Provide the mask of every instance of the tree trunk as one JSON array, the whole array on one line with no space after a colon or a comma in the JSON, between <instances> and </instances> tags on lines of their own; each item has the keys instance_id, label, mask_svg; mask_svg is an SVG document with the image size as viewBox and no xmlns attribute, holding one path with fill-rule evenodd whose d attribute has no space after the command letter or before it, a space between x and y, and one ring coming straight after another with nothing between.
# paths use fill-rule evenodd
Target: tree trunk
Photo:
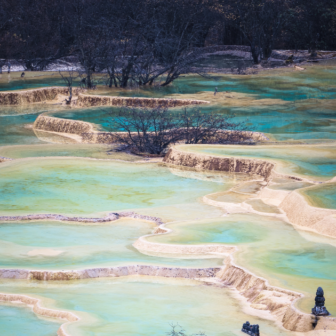
<instances>
[{"instance_id":1,"label":"tree trunk","mask_svg":"<svg viewBox=\"0 0 336 336\"><path fill-rule=\"evenodd\" d=\"M251 53L253 60L254 64L259 64L260 62L260 57L259 59L260 53L259 48L257 48L253 46L251 46Z\"/></svg>"},{"instance_id":2,"label":"tree trunk","mask_svg":"<svg viewBox=\"0 0 336 336\"><path fill-rule=\"evenodd\" d=\"M69 86L69 98L70 99L66 100L66 104L69 105L71 104L72 98L72 86Z\"/></svg>"}]
</instances>

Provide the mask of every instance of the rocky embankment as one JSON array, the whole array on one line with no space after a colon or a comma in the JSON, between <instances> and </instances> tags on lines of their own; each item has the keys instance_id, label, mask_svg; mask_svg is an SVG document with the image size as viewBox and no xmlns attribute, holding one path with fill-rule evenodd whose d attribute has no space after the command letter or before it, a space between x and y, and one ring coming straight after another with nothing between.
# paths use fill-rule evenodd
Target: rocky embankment
<instances>
[{"instance_id":1,"label":"rocky embankment","mask_svg":"<svg viewBox=\"0 0 336 336\"><path fill-rule=\"evenodd\" d=\"M279 206L285 213L289 221L293 224L320 234L336 238L336 210L319 208L311 206L305 198L299 191L292 191L281 203Z\"/></svg>"},{"instance_id":2,"label":"rocky embankment","mask_svg":"<svg viewBox=\"0 0 336 336\"><path fill-rule=\"evenodd\" d=\"M211 170L227 172L251 174L261 176L267 181L270 177L275 164L266 161L253 159L249 159L229 157L218 157L195 153L184 152L172 147L168 152L163 161L168 164L193 168L199 170Z\"/></svg>"},{"instance_id":3,"label":"rocky embankment","mask_svg":"<svg viewBox=\"0 0 336 336\"><path fill-rule=\"evenodd\" d=\"M121 212L111 213L104 217L95 218L87 217L72 217L56 214L37 214L29 215L7 216L0 216L0 221L6 222L13 221L20 221L43 220L51 220L71 222L96 223L102 223L109 222L117 220L121 218L130 218L144 220L153 222L159 225L163 224L162 220L158 217L143 215L130 211Z\"/></svg>"},{"instance_id":4,"label":"rocky embankment","mask_svg":"<svg viewBox=\"0 0 336 336\"><path fill-rule=\"evenodd\" d=\"M55 100L59 94L65 96L69 95L68 88L64 87L49 87L47 88L42 88L22 91L0 92L0 105L22 105L35 103L39 103L47 101ZM73 94L75 95L79 94L80 88L73 88Z\"/></svg>"},{"instance_id":5,"label":"rocky embankment","mask_svg":"<svg viewBox=\"0 0 336 336\"><path fill-rule=\"evenodd\" d=\"M266 280L256 276L242 268L234 265L229 261L223 269L216 275L225 285L235 289L244 297L248 300L251 308L270 311L274 318L278 321L288 330L298 332L308 332L314 330L336 330L336 319L328 317L316 317L312 315L303 313L296 309L294 305L295 301L302 297L301 294L269 285Z\"/></svg>"},{"instance_id":6,"label":"rocky embankment","mask_svg":"<svg viewBox=\"0 0 336 336\"><path fill-rule=\"evenodd\" d=\"M215 277L220 268L184 268L168 267L149 265L129 265L127 266L123 266L99 268L95 268L80 270L58 271L46 271L17 269L0 269L0 278L5 279L19 279L43 281L65 281L87 279L107 277L118 277L134 275L157 276L163 277L184 278L191 279Z\"/></svg>"},{"instance_id":7,"label":"rocky embankment","mask_svg":"<svg viewBox=\"0 0 336 336\"><path fill-rule=\"evenodd\" d=\"M68 119L58 118L41 115L35 120L33 127L34 129L39 130L50 132L60 133L64 133L80 135L83 133L94 132L93 124L87 122Z\"/></svg>"},{"instance_id":8,"label":"rocky embankment","mask_svg":"<svg viewBox=\"0 0 336 336\"><path fill-rule=\"evenodd\" d=\"M3 162L13 160L10 158L0 156L0 163Z\"/></svg>"},{"instance_id":9,"label":"rocky embankment","mask_svg":"<svg viewBox=\"0 0 336 336\"><path fill-rule=\"evenodd\" d=\"M72 88L73 98L72 104L82 107L105 106L128 106L147 107L151 108L159 106L164 107L173 107L204 104L209 104L210 102L203 100L180 99L160 98L143 98L125 97L103 96L82 94L83 89L79 88ZM8 91L0 92L0 105L23 105L48 101L57 99L58 95L69 96L69 89L66 87L47 87L21 91Z\"/></svg>"},{"instance_id":10,"label":"rocky embankment","mask_svg":"<svg viewBox=\"0 0 336 336\"><path fill-rule=\"evenodd\" d=\"M162 98L148 98L126 97L102 96L95 95L79 94L77 102L77 106L85 107L100 106L126 106L145 107L152 108L160 106L161 107L175 107L193 105L205 104L209 104L210 102L203 100L180 99Z\"/></svg>"}]
</instances>

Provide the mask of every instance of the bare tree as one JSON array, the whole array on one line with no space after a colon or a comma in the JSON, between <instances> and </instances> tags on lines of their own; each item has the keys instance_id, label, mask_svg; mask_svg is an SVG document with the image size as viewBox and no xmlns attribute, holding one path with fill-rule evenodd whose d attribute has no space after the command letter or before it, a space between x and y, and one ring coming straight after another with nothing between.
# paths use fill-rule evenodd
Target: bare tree
<instances>
[{"instance_id":1,"label":"bare tree","mask_svg":"<svg viewBox=\"0 0 336 336\"><path fill-rule=\"evenodd\" d=\"M65 83L68 88L69 92L69 97L66 101L66 104L70 105L72 100L73 92L73 86L74 82L80 75L75 71L71 69L68 69L68 71L64 72L59 71L59 73Z\"/></svg>"},{"instance_id":2,"label":"bare tree","mask_svg":"<svg viewBox=\"0 0 336 336\"><path fill-rule=\"evenodd\" d=\"M183 141L187 144L210 143L227 143L232 141L237 136L236 132L241 133L248 130L247 126L243 123L233 122L234 115L224 115L216 113L205 113L198 109L189 109L185 108L179 116L183 129Z\"/></svg>"},{"instance_id":3,"label":"bare tree","mask_svg":"<svg viewBox=\"0 0 336 336\"><path fill-rule=\"evenodd\" d=\"M153 109L130 107L121 108L116 117L111 116L112 128L126 133L116 133L117 141L122 144L125 144L131 150L141 153L160 154L167 149L169 145L176 143L182 139L181 125L181 121L173 117L171 112L167 109L159 106Z\"/></svg>"},{"instance_id":4,"label":"bare tree","mask_svg":"<svg viewBox=\"0 0 336 336\"><path fill-rule=\"evenodd\" d=\"M170 145L180 142L189 144L206 143L229 143L243 137L249 138L252 135L246 132L247 128L244 123L236 123L232 120L233 116L227 116L218 114L203 112L197 109L185 109L181 112L169 110L164 107L158 106L154 108L124 107L118 111L117 115L111 112L110 115L111 129L118 132L114 133L117 141L126 146L126 148L134 152L160 155L164 153Z\"/></svg>"}]
</instances>

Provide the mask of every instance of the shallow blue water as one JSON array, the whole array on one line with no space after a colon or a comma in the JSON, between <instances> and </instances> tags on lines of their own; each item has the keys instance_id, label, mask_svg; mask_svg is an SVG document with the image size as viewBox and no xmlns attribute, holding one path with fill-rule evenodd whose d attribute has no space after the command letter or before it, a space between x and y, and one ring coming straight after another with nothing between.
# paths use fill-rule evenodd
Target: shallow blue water
<instances>
[{"instance_id":1,"label":"shallow blue water","mask_svg":"<svg viewBox=\"0 0 336 336\"><path fill-rule=\"evenodd\" d=\"M19 307L6 304L4 305L0 305L0 332L2 336L55 336L59 327L61 323L57 321L53 321L44 319L37 317L35 313L32 312L31 308L23 307Z\"/></svg>"},{"instance_id":2,"label":"shallow blue water","mask_svg":"<svg viewBox=\"0 0 336 336\"><path fill-rule=\"evenodd\" d=\"M222 259L215 256L210 259L197 259L162 257L153 257L141 253L131 245L141 236L150 234L156 224L134 220L123 220L107 224L95 225L67 224L60 222L42 222L0 223L0 267L7 268L52 269L80 269L104 266L109 267L130 264L134 265L141 264L167 265L181 267L217 267L222 265ZM62 252L54 257L43 254L43 249ZM42 251L37 255L29 255L33 251Z\"/></svg>"},{"instance_id":3,"label":"shallow blue water","mask_svg":"<svg viewBox=\"0 0 336 336\"><path fill-rule=\"evenodd\" d=\"M34 122L38 116L38 114L26 114L28 115L8 116L0 116L0 145L10 145L27 144L44 143L38 139L32 129L28 129L23 126L30 124Z\"/></svg>"},{"instance_id":4,"label":"shallow blue water","mask_svg":"<svg viewBox=\"0 0 336 336\"><path fill-rule=\"evenodd\" d=\"M52 158L48 159L14 161L9 164L3 164L0 168L0 211L11 214L18 213L50 213L87 214L105 211L116 211L128 209L146 208L196 202L198 198L210 193L227 190L225 184L182 177L173 174L165 167L154 164L134 164L83 159L63 159Z\"/></svg>"},{"instance_id":5,"label":"shallow blue water","mask_svg":"<svg viewBox=\"0 0 336 336\"><path fill-rule=\"evenodd\" d=\"M303 190L302 192L307 195L312 202L313 205L319 207L332 209L336 209L336 183L328 183L317 187L314 187Z\"/></svg>"}]
</instances>

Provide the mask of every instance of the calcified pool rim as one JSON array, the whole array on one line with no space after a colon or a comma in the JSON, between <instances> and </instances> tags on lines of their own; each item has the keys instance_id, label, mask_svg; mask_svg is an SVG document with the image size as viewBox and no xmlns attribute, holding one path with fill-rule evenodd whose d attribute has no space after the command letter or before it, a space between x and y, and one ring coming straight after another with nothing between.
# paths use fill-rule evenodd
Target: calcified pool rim
<instances>
[{"instance_id":1,"label":"calcified pool rim","mask_svg":"<svg viewBox=\"0 0 336 336\"><path fill-rule=\"evenodd\" d=\"M72 105L84 107L99 106L138 106L149 107L160 106L171 107L202 104L209 104L209 102L204 100L185 99L165 98L150 98L130 97L108 96L103 96L83 94L86 90L79 88L74 88L73 91L74 96L72 101ZM63 99L64 101L64 97L69 95L69 91L67 87L46 87L42 88L37 88L28 90L0 91L0 105L23 105Z\"/></svg>"},{"instance_id":2,"label":"calcified pool rim","mask_svg":"<svg viewBox=\"0 0 336 336\"><path fill-rule=\"evenodd\" d=\"M71 336L64 330L65 324L79 321L80 317L72 312L53 309L43 307L41 301L43 300L20 294L14 294L0 293L0 301L6 302L10 302L17 305L23 304L29 307L32 307L32 311L37 315L39 315L47 317L65 321L59 328L57 332L57 336Z\"/></svg>"},{"instance_id":3,"label":"calcified pool rim","mask_svg":"<svg viewBox=\"0 0 336 336\"><path fill-rule=\"evenodd\" d=\"M70 139L67 141L72 141L77 143L96 144L110 144L118 141L117 135L124 134L120 132L101 132L98 125L88 122L79 120L65 119L57 117L49 116L46 111L38 116L33 125L33 130L38 138L38 132L45 132L61 136ZM252 140L257 142L270 141L262 132L242 131L228 131L229 133L233 132L237 142L248 142ZM244 140L246 137L249 140ZM244 139L240 140L240 138Z\"/></svg>"}]
</instances>

